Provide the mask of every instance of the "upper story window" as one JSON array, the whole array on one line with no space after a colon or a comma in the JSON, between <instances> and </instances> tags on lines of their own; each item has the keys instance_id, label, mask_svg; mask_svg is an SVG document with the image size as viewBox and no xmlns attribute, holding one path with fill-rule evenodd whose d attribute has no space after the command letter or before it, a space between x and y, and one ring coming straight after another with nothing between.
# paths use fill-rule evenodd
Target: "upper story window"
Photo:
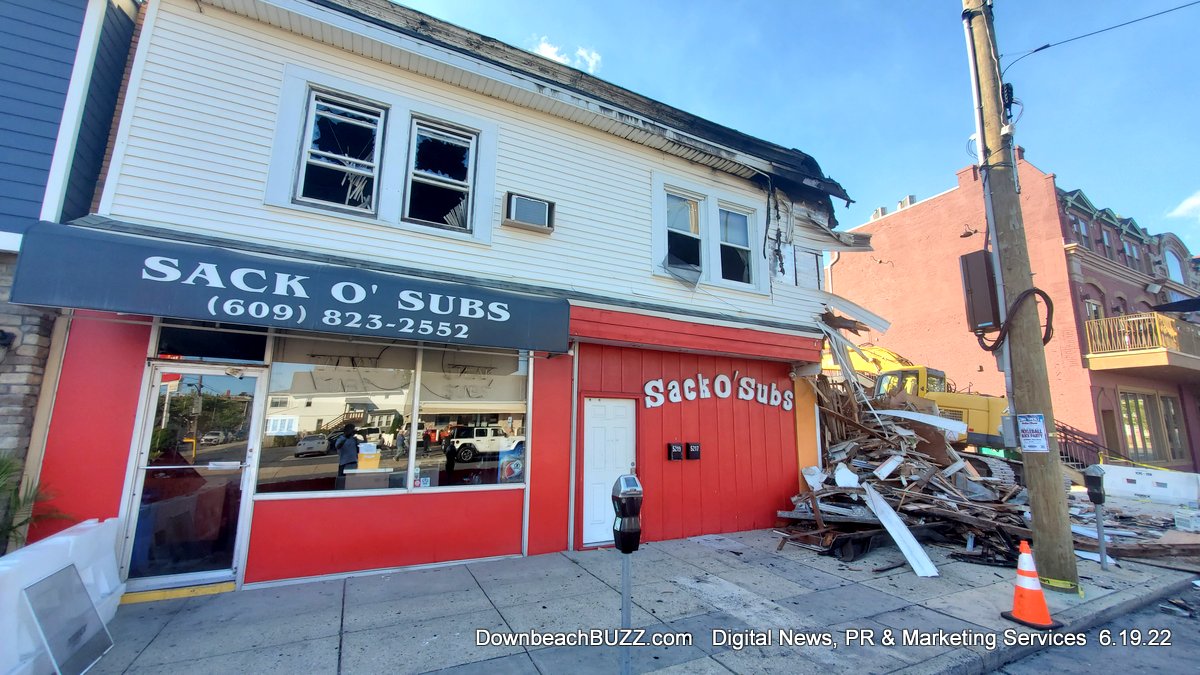
<instances>
[{"instance_id":1,"label":"upper story window","mask_svg":"<svg viewBox=\"0 0 1200 675\"><path fill-rule=\"evenodd\" d=\"M702 253L702 240L700 228L700 201L673 193L666 193L667 209L667 266L692 267L697 271L703 272Z\"/></svg>"},{"instance_id":2,"label":"upper story window","mask_svg":"<svg viewBox=\"0 0 1200 675\"><path fill-rule=\"evenodd\" d=\"M1085 299L1084 304L1086 319L1091 320L1104 318L1104 313L1102 305L1099 301L1090 299Z\"/></svg>"},{"instance_id":3,"label":"upper story window","mask_svg":"<svg viewBox=\"0 0 1200 675\"><path fill-rule=\"evenodd\" d=\"M750 218L746 213L719 208L721 237L720 252L721 275L724 280L748 284L752 283L751 251L749 244Z\"/></svg>"},{"instance_id":4,"label":"upper story window","mask_svg":"<svg viewBox=\"0 0 1200 675\"><path fill-rule=\"evenodd\" d=\"M476 135L424 120L413 120L404 215L406 219L461 230L470 231L469 218Z\"/></svg>"},{"instance_id":5,"label":"upper story window","mask_svg":"<svg viewBox=\"0 0 1200 675\"><path fill-rule=\"evenodd\" d=\"M653 177L653 211L655 226L653 245L653 263L656 274L664 274L692 284L702 283L747 291L768 292L766 281L768 273L764 256L754 253L752 243L762 236L764 211L755 199L724 187L708 185L655 173Z\"/></svg>"},{"instance_id":6,"label":"upper story window","mask_svg":"<svg viewBox=\"0 0 1200 675\"><path fill-rule=\"evenodd\" d=\"M306 141L302 165L298 173L297 200L349 209L370 214L375 213L380 154L380 138L386 108L312 90L309 100Z\"/></svg>"},{"instance_id":7,"label":"upper story window","mask_svg":"<svg viewBox=\"0 0 1200 675\"><path fill-rule=\"evenodd\" d=\"M381 224L416 233L489 244L496 214L493 208L499 125L491 120L407 96L399 89L383 89L290 63L284 70L264 202L268 205L306 212L319 219L338 218L341 226L356 221L376 227Z\"/></svg>"},{"instance_id":8,"label":"upper story window","mask_svg":"<svg viewBox=\"0 0 1200 675\"><path fill-rule=\"evenodd\" d=\"M1111 259L1114 257L1114 253L1113 246L1109 231L1107 229L1101 228L1101 234L1103 247L1105 256Z\"/></svg>"},{"instance_id":9,"label":"upper story window","mask_svg":"<svg viewBox=\"0 0 1200 675\"><path fill-rule=\"evenodd\" d=\"M1183 263L1181 257L1172 250L1165 250L1164 257L1167 269L1167 277L1171 280L1182 284L1187 282L1184 273Z\"/></svg>"},{"instance_id":10,"label":"upper story window","mask_svg":"<svg viewBox=\"0 0 1200 675\"><path fill-rule=\"evenodd\" d=\"M1084 245L1085 248L1091 248L1091 243L1089 239L1089 230L1087 220L1075 215L1070 215L1069 218L1076 241Z\"/></svg>"},{"instance_id":11,"label":"upper story window","mask_svg":"<svg viewBox=\"0 0 1200 675\"><path fill-rule=\"evenodd\" d=\"M1127 241L1123 241L1123 246L1127 265L1135 270L1142 271L1143 269L1140 245L1134 242Z\"/></svg>"}]
</instances>

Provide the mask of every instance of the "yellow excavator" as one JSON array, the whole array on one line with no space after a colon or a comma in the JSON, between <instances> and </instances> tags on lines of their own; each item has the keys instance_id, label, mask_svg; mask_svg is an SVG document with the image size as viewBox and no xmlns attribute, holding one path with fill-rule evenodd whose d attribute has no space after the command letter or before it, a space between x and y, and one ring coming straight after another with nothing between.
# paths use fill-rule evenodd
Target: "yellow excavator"
<instances>
[{"instance_id":1,"label":"yellow excavator","mask_svg":"<svg viewBox=\"0 0 1200 675\"><path fill-rule=\"evenodd\" d=\"M1003 449L1004 445L1001 433L1002 417L1008 408L1006 398L977 393L957 392L943 371L916 364L889 349L868 344L860 346L859 351L847 350L858 382L876 398L900 393L934 402L939 416L967 423L967 432L959 437L955 443L956 449L968 446L979 448ZM822 372L838 377L843 374L828 349L822 357Z\"/></svg>"}]
</instances>

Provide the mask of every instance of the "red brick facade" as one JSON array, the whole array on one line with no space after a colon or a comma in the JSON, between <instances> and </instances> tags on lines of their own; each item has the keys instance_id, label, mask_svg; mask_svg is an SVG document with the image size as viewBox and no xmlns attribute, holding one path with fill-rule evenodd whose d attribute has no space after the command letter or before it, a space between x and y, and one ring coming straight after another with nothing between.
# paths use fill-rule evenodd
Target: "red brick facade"
<instances>
[{"instance_id":1,"label":"red brick facade","mask_svg":"<svg viewBox=\"0 0 1200 675\"><path fill-rule=\"evenodd\" d=\"M1054 339L1045 347L1055 418L1103 441L1113 450L1125 451L1119 391L1151 392L1181 400L1190 455L1162 465L1191 470L1200 465L1200 369L1191 377L1173 374L1133 376L1119 370L1094 371L1086 365L1085 299L1100 304L1105 315L1143 312L1166 300L1165 289L1154 295L1147 290L1157 275L1127 265L1120 232L1145 235L1137 225L1106 210L1095 212L1087 251L1079 244L1064 193L1087 201L1079 192L1063 193L1056 188L1055 175L1043 172L1022 158L1019 162L1022 210L1035 285L1048 293L1054 302ZM872 332L858 340L884 346L918 363L943 370L959 389L1003 396L1005 383L993 356L981 349L967 326L958 260L961 255L981 249L987 237L981 179L975 166L958 171L956 188L860 225L853 231L871 234L874 252L834 255L827 271L828 289L887 318L893 323L886 335ZM1150 257L1160 256L1167 245L1187 256L1175 235L1157 235L1141 243L1139 266L1151 271ZM1115 252L1109 257L1100 238L1101 226L1107 230ZM1104 415L1109 415L1109 437L1104 432ZM1194 288L1170 284L1196 295Z\"/></svg>"}]
</instances>

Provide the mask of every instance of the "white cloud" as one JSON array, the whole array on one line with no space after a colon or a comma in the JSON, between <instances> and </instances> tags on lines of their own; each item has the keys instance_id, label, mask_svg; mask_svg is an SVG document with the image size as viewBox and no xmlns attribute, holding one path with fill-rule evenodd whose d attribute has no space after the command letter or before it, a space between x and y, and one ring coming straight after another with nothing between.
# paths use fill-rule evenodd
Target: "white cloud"
<instances>
[{"instance_id":1,"label":"white cloud","mask_svg":"<svg viewBox=\"0 0 1200 675\"><path fill-rule=\"evenodd\" d=\"M1167 215L1172 218L1193 218L1200 222L1200 190L1186 198Z\"/></svg>"},{"instance_id":2,"label":"white cloud","mask_svg":"<svg viewBox=\"0 0 1200 675\"><path fill-rule=\"evenodd\" d=\"M593 74L598 70L601 60L601 55L594 50L586 49L581 47L576 50L576 59L577 63L581 61L587 64L585 69L589 74Z\"/></svg>"},{"instance_id":3,"label":"white cloud","mask_svg":"<svg viewBox=\"0 0 1200 675\"><path fill-rule=\"evenodd\" d=\"M577 48L573 56L567 56L561 47L550 42L547 36L536 36L537 45L531 50L536 54L563 64L594 74L599 68L602 57L597 51L581 47Z\"/></svg>"},{"instance_id":4,"label":"white cloud","mask_svg":"<svg viewBox=\"0 0 1200 675\"><path fill-rule=\"evenodd\" d=\"M560 47L549 42L546 36L541 36L537 45L533 51L542 56L566 65L570 65L571 59L562 53Z\"/></svg>"}]
</instances>

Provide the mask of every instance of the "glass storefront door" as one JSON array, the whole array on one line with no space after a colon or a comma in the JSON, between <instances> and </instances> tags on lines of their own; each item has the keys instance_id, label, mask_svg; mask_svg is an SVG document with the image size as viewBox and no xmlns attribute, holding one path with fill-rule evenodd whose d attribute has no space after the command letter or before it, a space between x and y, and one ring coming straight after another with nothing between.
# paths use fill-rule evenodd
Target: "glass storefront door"
<instances>
[{"instance_id":1,"label":"glass storefront door","mask_svg":"<svg viewBox=\"0 0 1200 675\"><path fill-rule=\"evenodd\" d=\"M128 578L134 586L157 587L234 580L240 545L244 492L249 490L246 474L253 461L254 449L248 439L257 438L257 406L261 370L205 366L157 366L153 368L147 414L134 480L134 492L129 515L127 562Z\"/></svg>"}]
</instances>

